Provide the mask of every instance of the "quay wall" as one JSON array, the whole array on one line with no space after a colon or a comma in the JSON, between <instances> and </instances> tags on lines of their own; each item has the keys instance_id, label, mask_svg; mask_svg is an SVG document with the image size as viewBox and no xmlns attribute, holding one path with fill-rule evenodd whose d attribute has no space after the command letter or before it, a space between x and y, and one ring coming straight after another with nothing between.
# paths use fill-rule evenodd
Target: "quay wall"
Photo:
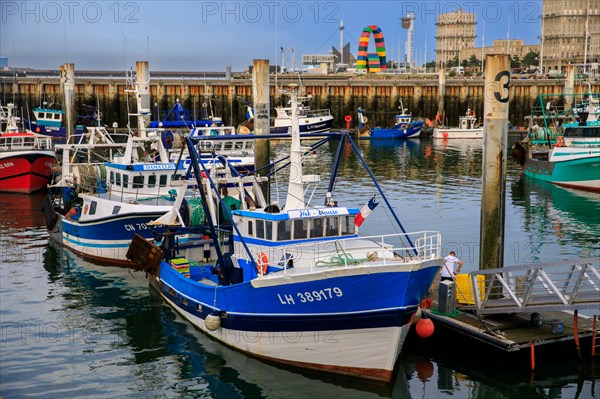
<instances>
[{"instance_id":1,"label":"quay wall","mask_svg":"<svg viewBox=\"0 0 600 399\"><path fill-rule=\"evenodd\" d=\"M406 79L385 76L374 78L366 76L354 77L302 76L302 85L312 96L308 103L312 109L329 108L335 118L334 127L345 127L344 115L352 115L354 127L357 119L356 109L360 106L373 125L390 125L398 107L400 98L413 115L434 119L437 112L438 100L438 78ZM189 110L200 113L203 103L207 103L206 96L211 96L214 114L223 118L227 125L237 125L245 120L244 101L252 102L252 81L246 77L231 79L151 78L151 111L155 120L157 106L162 111L170 109L177 99ZM126 92L128 88L124 78L110 77L76 77L75 101L80 116L81 104L100 106L104 122L110 126L115 121L122 127L126 126L128 109L135 113L135 100L132 93ZM62 99L58 77L4 77L0 89L0 102L13 101L26 112L46 101L61 105ZM523 126L525 116L529 115L539 94L564 94L565 82L561 79L518 79L512 78L510 90L510 122L515 126ZM473 109L478 117L482 117L484 85L483 79L457 78L446 80L444 103L450 126L458 124L458 116L465 113L468 107ZM299 83L297 76L280 75L275 86L275 78L271 76L270 98L272 107L286 103L286 98L280 92L286 85ZM585 94L588 89L586 85L575 84L575 94ZM592 91L600 92L600 81L592 85Z\"/></svg>"}]
</instances>

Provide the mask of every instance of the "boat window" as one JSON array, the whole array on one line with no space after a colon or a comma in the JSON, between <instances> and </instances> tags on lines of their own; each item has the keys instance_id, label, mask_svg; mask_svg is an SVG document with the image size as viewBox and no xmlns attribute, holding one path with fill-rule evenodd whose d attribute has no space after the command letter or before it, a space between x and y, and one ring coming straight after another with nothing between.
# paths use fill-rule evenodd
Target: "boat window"
<instances>
[{"instance_id":1,"label":"boat window","mask_svg":"<svg viewBox=\"0 0 600 399\"><path fill-rule=\"evenodd\" d=\"M339 221L338 217L327 217L326 219L325 217L326 227L325 232L327 237L336 236L340 235L339 234Z\"/></svg>"},{"instance_id":2,"label":"boat window","mask_svg":"<svg viewBox=\"0 0 600 399\"><path fill-rule=\"evenodd\" d=\"M276 222L277 224L277 241L286 241L291 239L292 227L292 221L288 220L286 221L282 221Z\"/></svg>"},{"instance_id":3,"label":"boat window","mask_svg":"<svg viewBox=\"0 0 600 399\"><path fill-rule=\"evenodd\" d=\"M41 119L45 119L46 117L44 112L40 112L39 114L39 118Z\"/></svg>"},{"instance_id":4,"label":"boat window","mask_svg":"<svg viewBox=\"0 0 600 399\"><path fill-rule=\"evenodd\" d=\"M183 179L183 175L181 174L176 174L173 176L173 180L181 180Z\"/></svg>"},{"instance_id":5,"label":"boat window","mask_svg":"<svg viewBox=\"0 0 600 399\"><path fill-rule=\"evenodd\" d=\"M316 238L323 237L323 229L324 225L323 220L322 218L313 218L311 222L312 226L312 227L310 231L310 237L312 238Z\"/></svg>"},{"instance_id":6,"label":"boat window","mask_svg":"<svg viewBox=\"0 0 600 399\"><path fill-rule=\"evenodd\" d=\"M134 176L133 178L133 182L132 186L134 189L137 188L143 188L144 184L144 176L138 175L140 176Z\"/></svg>"},{"instance_id":7,"label":"boat window","mask_svg":"<svg viewBox=\"0 0 600 399\"><path fill-rule=\"evenodd\" d=\"M262 220L256 220L256 236L259 238L264 238L264 221Z\"/></svg>"},{"instance_id":8,"label":"boat window","mask_svg":"<svg viewBox=\"0 0 600 399\"><path fill-rule=\"evenodd\" d=\"M128 188L129 176L128 174L123 174L123 186L124 188Z\"/></svg>"},{"instance_id":9,"label":"boat window","mask_svg":"<svg viewBox=\"0 0 600 399\"><path fill-rule=\"evenodd\" d=\"M265 221L265 239L272 240L273 238L273 223L269 221Z\"/></svg>"},{"instance_id":10,"label":"boat window","mask_svg":"<svg viewBox=\"0 0 600 399\"><path fill-rule=\"evenodd\" d=\"M116 173L116 185L120 186L121 184L121 175L120 173Z\"/></svg>"},{"instance_id":11,"label":"boat window","mask_svg":"<svg viewBox=\"0 0 600 399\"><path fill-rule=\"evenodd\" d=\"M242 150L244 146L244 143L242 142L235 142L235 149L238 150Z\"/></svg>"},{"instance_id":12,"label":"boat window","mask_svg":"<svg viewBox=\"0 0 600 399\"><path fill-rule=\"evenodd\" d=\"M159 186L161 187L165 187L167 184L167 175L160 175L159 182Z\"/></svg>"},{"instance_id":13,"label":"boat window","mask_svg":"<svg viewBox=\"0 0 600 399\"><path fill-rule=\"evenodd\" d=\"M114 215L118 214L120 212L121 206L117 206L119 205L115 206L114 207L112 213Z\"/></svg>"},{"instance_id":14,"label":"boat window","mask_svg":"<svg viewBox=\"0 0 600 399\"><path fill-rule=\"evenodd\" d=\"M24 141L24 146L33 146L35 142L34 138L25 138Z\"/></svg>"},{"instance_id":15,"label":"boat window","mask_svg":"<svg viewBox=\"0 0 600 399\"><path fill-rule=\"evenodd\" d=\"M224 151L231 151L233 144L232 142L225 142L224 147Z\"/></svg>"},{"instance_id":16,"label":"boat window","mask_svg":"<svg viewBox=\"0 0 600 399\"><path fill-rule=\"evenodd\" d=\"M247 232L249 236L253 236L253 223L252 221L248 221L247 230Z\"/></svg>"},{"instance_id":17,"label":"boat window","mask_svg":"<svg viewBox=\"0 0 600 399\"><path fill-rule=\"evenodd\" d=\"M109 180L111 184L114 184L115 180L114 171L110 171L110 176Z\"/></svg>"},{"instance_id":18,"label":"boat window","mask_svg":"<svg viewBox=\"0 0 600 399\"><path fill-rule=\"evenodd\" d=\"M307 238L307 236L309 228L309 219L297 219L293 221L294 230L293 235L294 239L303 239Z\"/></svg>"},{"instance_id":19,"label":"boat window","mask_svg":"<svg viewBox=\"0 0 600 399\"><path fill-rule=\"evenodd\" d=\"M90 215L94 215L96 213L97 203L96 201L91 201L90 205L89 214Z\"/></svg>"},{"instance_id":20,"label":"boat window","mask_svg":"<svg viewBox=\"0 0 600 399\"><path fill-rule=\"evenodd\" d=\"M354 221L355 217L353 216L345 216L343 217L342 218L342 235L351 235L355 234L355 223Z\"/></svg>"},{"instance_id":21,"label":"boat window","mask_svg":"<svg viewBox=\"0 0 600 399\"><path fill-rule=\"evenodd\" d=\"M61 115L59 113L55 113L57 114L54 114L54 119L59 120Z\"/></svg>"},{"instance_id":22,"label":"boat window","mask_svg":"<svg viewBox=\"0 0 600 399\"><path fill-rule=\"evenodd\" d=\"M151 188L155 187L156 183L156 175L152 175L148 177L148 187Z\"/></svg>"}]
</instances>

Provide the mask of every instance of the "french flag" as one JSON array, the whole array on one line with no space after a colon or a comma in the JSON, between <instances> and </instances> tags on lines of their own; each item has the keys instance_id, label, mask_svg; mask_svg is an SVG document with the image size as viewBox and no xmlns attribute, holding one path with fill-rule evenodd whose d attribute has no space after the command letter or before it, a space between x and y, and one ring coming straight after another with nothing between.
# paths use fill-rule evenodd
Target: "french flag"
<instances>
[{"instance_id":1,"label":"french flag","mask_svg":"<svg viewBox=\"0 0 600 399\"><path fill-rule=\"evenodd\" d=\"M375 194L370 200L361 210L355 219L355 225L356 227L360 227L364 221L371 213L379 203L375 201Z\"/></svg>"}]
</instances>

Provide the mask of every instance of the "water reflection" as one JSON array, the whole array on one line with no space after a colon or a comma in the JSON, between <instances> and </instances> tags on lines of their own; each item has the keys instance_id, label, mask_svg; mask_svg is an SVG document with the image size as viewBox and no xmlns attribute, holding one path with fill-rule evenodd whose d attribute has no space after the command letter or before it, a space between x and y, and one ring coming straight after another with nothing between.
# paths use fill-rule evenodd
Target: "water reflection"
<instances>
[{"instance_id":1,"label":"water reflection","mask_svg":"<svg viewBox=\"0 0 600 399\"><path fill-rule=\"evenodd\" d=\"M44 195L14 196L3 194L0 215L2 262L0 269L0 345L2 393L4 397L40 396L49 398L78 397L266 397L356 397L433 398L444 397L535 398L594 397L594 382L580 376L574 364L550 363L540 365L532 385L527 366L507 370L462 348L455 354L448 354L447 348L433 348L429 351L415 351L416 346L409 343L399 360L393 384L381 384L271 364L247 356L213 341L183 320L150 289L144 275L117 268L96 266L80 259L64 249L49 246L40 210ZM441 230L445 246L452 244L461 247L466 270L479 266L465 254L466 244L478 242L482 142L421 139L389 142L361 141L358 146L409 230L424 229ZM523 178L519 169L509 165L506 210L507 263L543 262L576 257L599 256L600 218L600 200L597 195L566 190L544 182ZM366 202L373 194L368 178L346 144L340 169L343 182L336 186L335 197L342 204L356 206ZM307 173L328 173L337 148L336 143L329 143L325 152L306 159ZM382 227L388 228L386 212L378 208L365 222L363 233L378 233ZM285 152L287 143L274 145L274 154ZM326 174L316 193L324 194L327 178Z\"/></svg>"},{"instance_id":2,"label":"water reflection","mask_svg":"<svg viewBox=\"0 0 600 399\"><path fill-rule=\"evenodd\" d=\"M562 188L547 182L532 179L523 175L520 180L516 181L510 186L512 202L515 207L522 210L521 224L517 228L526 236L526 246L529 251L526 255L522 255L522 262L538 262L544 258L544 252L553 251L548 246L554 246L559 257L564 258L571 258L577 256L585 258L600 256L599 240L600 234L600 194ZM578 251L572 250L574 246Z\"/></svg>"}]
</instances>

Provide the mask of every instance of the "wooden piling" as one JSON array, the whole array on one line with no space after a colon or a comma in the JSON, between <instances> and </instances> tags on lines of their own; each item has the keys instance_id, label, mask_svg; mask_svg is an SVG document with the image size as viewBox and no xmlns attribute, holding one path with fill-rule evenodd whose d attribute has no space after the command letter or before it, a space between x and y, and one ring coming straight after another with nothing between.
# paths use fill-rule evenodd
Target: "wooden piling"
<instances>
[{"instance_id":1,"label":"wooden piling","mask_svg":"<svg viewBox=\"0 0 600 399\"><path fill-rule=\"evenodd\" d=\"M261 60L255 59L253 62L252 83L252 87L254 103L254 130L256 135L265 135L270 134L270 94L269 71L269 60ZM255 142L255 169L260 169L270 163L270 144L268 139L257 139ZM262 187L264 197L268 200L269 196L268 185ZM264 170L259 174L263 175L269 172Z\"/></svg>"},{"instance_id":2,"label":"wooden piling","mask_svg":"<svg viewBox=\"0 0 600 399\"><path fill-rule=\"evenodd\" d=\"M75 135L76 122L75 105L75 75L74 64L70 63L65 63L61 68L61 87L63 92L67 135L67 140L71 137Z\"/></svg>"},{"instance_id":3,"label":"wooden piling","mask_svg":"<svg viewBox=\"0 0 600 399\"><path fill-rule=\"evenodd\" d=\"M138 127L141 137L145 137L146 129L149 125L150 121L150 86L149 61L136 61L136 87L137 91L136 96L137 101Z\"/></svg>"},{"instance_id":4,"label":"wooden piling","mask_svg":"<svg viewBox=\"0 0 600 399\"><path fill-rule=\"evenodd\" d=\"M481 207L480 248L479 263L480 270L498 268L503 267L505 208L505 195L508 130L510 75L510 56L506 54L488 54L486 58L484 105L484 131L482 188Z\"/></svg>"}]
</instances>

